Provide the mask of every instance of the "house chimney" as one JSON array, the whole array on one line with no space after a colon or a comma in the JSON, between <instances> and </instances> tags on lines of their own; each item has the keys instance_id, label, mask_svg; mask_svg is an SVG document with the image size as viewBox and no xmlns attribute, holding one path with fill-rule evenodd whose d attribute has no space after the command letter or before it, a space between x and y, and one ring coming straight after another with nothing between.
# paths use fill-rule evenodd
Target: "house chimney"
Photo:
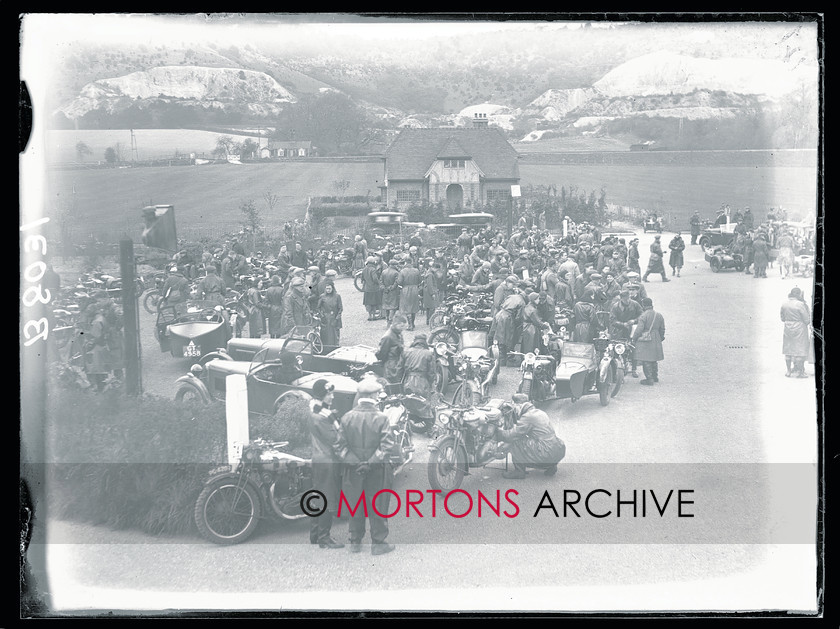
<instances>
[{"instance_id":1,"label":"house chimney","mask_svg":"<svg viewBox=\"0 0 840 629\"><path fill-rule=\"evenodd\" d=\"M474 128L487 128L489 122L487 118L487 113L475 113L473 124Z\"/></svg>"}]
</instances>

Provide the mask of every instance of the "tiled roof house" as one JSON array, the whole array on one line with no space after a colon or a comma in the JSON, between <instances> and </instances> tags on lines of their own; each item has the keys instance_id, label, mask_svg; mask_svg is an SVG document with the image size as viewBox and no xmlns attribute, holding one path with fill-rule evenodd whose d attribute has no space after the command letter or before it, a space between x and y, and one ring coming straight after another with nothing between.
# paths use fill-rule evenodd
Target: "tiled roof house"
<instances>
[{"instance_id":1,"label":"tiled roof house","mask_svg":"<svg viewBox=\"0 0 840 629\"><path fill-rule=\"evenodd\" d=\"M500 129L487 126L486 115L477 114L472 128L403 129L394 139L384 155L385 175L382 196L389 209L398 209L425 200L431 203L444 202L450 211L456 211L510 197L510 186L519 183L518 155Z\"/></svg>"}]
</instances>

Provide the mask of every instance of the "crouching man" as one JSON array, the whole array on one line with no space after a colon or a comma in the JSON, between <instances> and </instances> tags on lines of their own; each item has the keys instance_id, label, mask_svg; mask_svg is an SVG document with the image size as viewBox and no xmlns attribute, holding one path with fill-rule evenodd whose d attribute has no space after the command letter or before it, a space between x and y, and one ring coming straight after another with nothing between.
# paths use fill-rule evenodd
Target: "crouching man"
<instances>
[{"instance_id":1,"label":"crouching man","mask_svg":"<svg viewBox=\"0 0 840 629\"><path fill-rule=\"evenodd\" d=\"M511 453L514 469L503 473L503 478L514 479L526 478L527 473L526 468L543 469L546 476L552 476L557 472L557 465L565 456L565 444L556 434L545 412L536 408L527 398L526 394L514 394L512 400L516 409L517 422L510 430L501 429L496 432L496 439L502 442L498 451Z\"/></svg>"}]
</instances>

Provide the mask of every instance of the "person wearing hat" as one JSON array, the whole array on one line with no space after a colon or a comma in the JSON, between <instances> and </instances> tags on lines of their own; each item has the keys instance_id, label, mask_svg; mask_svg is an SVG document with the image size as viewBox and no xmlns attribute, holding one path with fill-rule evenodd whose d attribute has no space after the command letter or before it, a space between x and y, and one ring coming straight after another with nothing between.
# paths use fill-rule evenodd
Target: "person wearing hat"
<instances>
[{"instance_id":1,"label":"person wearing hat","mask_svg":"<svg viewBox=\"0 0 840 629\"><path fill-rule=\"evenodd\" d=\"M353 251L354 258L353 261L353 269L358 270L364 268L366 258L368 257L368 246L367 241L363 239L361 235L357 234L354 238Z\"/></svg>"},{"instance_id":2,"label":"person wearing hat","mask_svg":"<svg viewBox=\"0 0 840 629\"><path fill-rule=\"evenodd\" d=\"M766 237L763 232L759 232L752 242L752 251L753 249L752 261L754 265L754 278L767 278L767 268L769 261L769 246Z\"/></svg>"},{"instance_id":3,"label":"person wearing hat","mask_svg":"<svg viewBox=\"0 0 840 629\"><path fill-rule=\"evenodd\" d=\"M581 294L580 300L593 304L598 309L608 302L608 297L606 293L605 286L602 281L604 277L599 273L594 272L589 275L590 282L584 288Z\"/></svg>"},{"instance_id":4,"label":"person wearing hat","mask_svg":"<svg viewBox=\"0 0 840 629\"><path fill-rule=\"evenodd\" d=\"M380 278L382 287L382 302L381 306L386 318L386 325L390 326L395 312L399 309L400 301L400 290L397 282L399 275L399 261L396 257L392 257L388 262L386 267L382 271Z\"/></svg>"},{"instance_id":5,"label":"person wearing hat","mask_svg":"<svg viewBox=\"0 0 840 629\"><path fill-rule=\"evenodd\" d=\"M467 228L463 227L460 234L456 240L459 252L462 257L470 254L473 246L473 236L469 234Z\"/></svg>"},{"instance_id":6,"label":"person wearing hat","mask_svg":"<svg viewBox=\"0 0 840 629\"><path fill-rule=\"evenodd\" d=\"M281 279L279 275L271 275L269 282L269 286L266 291L263 303L268 315L268 325L269 333L272 338L277 338L281 335L282 323L283 301L285 291L281 284Z\"/></svg>"},{"instance_id":7,"label":"person wearing hat","mask_svg":"<svg viewBox=\"0 0 840 629\"><path fill-rule=\"evenodd\" d=\"M714 225L716 227L727 224L727 217L725 211L725 203L721 209L717 210L717 213Z\"/></svg>"},{"instance_id":8,"label":"person wearing hat","mask_svg":"<svg viewBox=\"0 0 840 629\"><path fill-rule=\"evenodd\" d=\"M404 345L403 334L407 325L407 318L398 311L394 315L390 326L379 342L379 347L376 354L377 360L383 363L383 375L389 383L398 383L402 381L403 375L403 361Z\"/></svg>"},{"instance_id":9,"label":"person wearing hat","mask_svg":"<svg viewBox=\"0 0 840 629\"><path fill-rule=\"evenodd\" d=\"M521 333L521 313L526 303L526 299L520 291L514 289L514 292L503 301L493 319L491 334L499 349L499 366L506 366L507 353L514 348L519 341L519 337Z\"/></svg>"},{"instance_id":10,"label":"person wearing hat","mask_svg":"<svg viewBox=\"0 0 840 629\"><path fill-rule=\"evenodd\" d=\"M378 514L389 514L390 493L381 490L391 488L393 481L393 470L390 463L391 457L399 455L388 417L378 408L378 396L384 389L376 378L364 377L357 386L358 398L356 405L341 418L335 450L338 458L343 464L343 477L348 487L349 504L357 504L360 499L373 501L378 492L376 509L366 503L364 509L358 509L351 517L349 525L350 551L356 553L361 552L361 543L366 531L366 519L370 520L371 552L374 556L394 551L394 545L387 543L388 529L388 519Z\"/></svg>"},{"instance_id":11,"label":"person wearing hat","mask_svg":"<svg viewBox=\"0 0 840 629\"><path fill-rule=\"evenodd\" d=\"M306 282L304 278L297 276L291 279L289 288L286 292L283 299L283 309L280 336L284 336L290 333L297 326L306 326L310 325L312 320L308 297L308 290L306 286Z\"/></svg>"},{"instance_id":12,"label":"person wearing hat","mask_svg":"<svg viewBox=\"0 0 840 629\"><path fill-rule=\"evenodd\" d=\"M428 267L422 276L420 288L422 307L426 315L426 324L428 327L432 315L440 304L444 278L438 263L434 263L434 265Z\"/></svg>"},{"instance_id":13,"label":"person wearing hat","mask_svg":"<svg viewBox=\"0 0 840 629\"><path fill-rule=\"evenodd\" d=\"M340 345L340 332L343 326L342 317L343 309L343 305L341 297L337 292L334 283L327 281L316 305L316 310L319 314L320 320L320 337L325 350L329 349L332 350Z\"/></svg>"},{"instance_id":14,"label":"person wearing hat","mask_svg":"<svg viewBox=\"0 0 840 629\"><path fill-rule=\"evenodd\" d=\"M522 309L521 317L522 319L522 329L520 345L520 351L524 354L532 352L541 345L540 340L540 332L549 327L549 324L541 320L538 310L539 294L535 292L528 293L528 301Z\"/></svg>"},{"instance_id":15,"label":"person wearing hat","mask_svg":"<svg viewBox=\"0 0 840 629\"><path fill-rule=\"evenodd\" d=\"M415 328L415 317L420 308L420 293L421 273L414 265L414 259L410 255L406 260L405 266L400 271L397 279L397 283L400 289L400 305L399 310L408 320L408 330L412 332Z\"/></svg>"},{"instance_id":16,"label":"person wearing hat","mask_svg":"<svg viewBox=\"0 0 840 629\"><path fill-rule=\"evenodd\" d=\"M404 392L416 394L428 401L432 401L435 392L436 370L437 364L433 350L428 346L426 334L416 334L411 345L404 353ZM431 428L434 423L435 416L432 410L432 405L428 405L426 415L422 418L426 420L427 428Z\"/></svg>"},{"instance_id":17,"label":"person wearing hat","mask_svg":"<svg viewBox=\"0 0 840 629\"><path fill-rule=\"evenodd\" d=\"M186 302L190 295L190 286L188 281L177 266L170 267L170 272L163 284L161 288L162 302L167 306L173 306L176 316L182 316L186 311Z\"/></svg>"},{"instance_id":18,"label":"person wearing hat","mask_svg":"<svg viewBox=\"0 0 840 629\"><path fill-rule=\"evenodd\" d=\"M699 212L695 210L690 220L691 245L695 245L699 243L697 243L697 239L701 232L702 222Z\"/></svg>"},{"instance_id":19,"label":"person wearing hat","mask_svg":"<svg viewBox=\"0 0 840 629\"><path fill-rule=\"evenodd\" d=\"M665 328L664 317L654 310L651 298L643 298L642 303L643 312L639 317L631 339L635 347L635 359L641 363L645 377L639 384L650 386L659 382L658 373L658 362L664 359L662 342L665 338Z\"/></svg>"},{"instance_id":20,"label":"person wearing hat","mask_svg":"<svg viewBox=\"0 0 840 629\"><path fill-rule=\"evenodd\" d=\"M527 475L527 468L542 469L545 476L553 476L557 470L557 464L564 458L566 450L565 444L556 434L547 414L533 405L525 394L517 393L512 396L517 421L511 429L497 429L494 438L504 444L497 447L497 452L505 454L510 453L514 469L503 472L502 477L509 479L524 479Z\"/></svg>"},{"instance_id":21,"label":"person wearing hat","mask_svg":"<svg viewBox=\"0 0 840 629\"><path fill-rule=\"evenodd\" d=\"M264 311L266 307L262 300L262 296L260 290L262 287L262 279L257 283L251 283L245 293L243 301L247 310L249 334L251 338L261 338L264 326Z\"/></svg>"},{"instance_id":22,"label":"person wearing hat","mask_svg":"<svg viewBox=\"0 0 840 629\"><path fill-rule=\"evenodd\" d=\"M602 284L607 301L611 301L618 296L621 288L611 267L608 265L603 268L602 277Z\"/></svg>"},{"instance_id":23,"label":"person wearing hat","mask_svg":"<svg viewBox=\"0 0 840 629\"><path fill-rule=\"evenodd\" d=\"M608 267L610 274L617 278L623 274L627 270L627 266L621 252L618 248L614 248L610 257L607 262L606 267Z\"/></svg>"},{"instance_id":24,"label":"person wearing hat","mask_svg":"<svg viewBox=\"0 0 840 629\"><path fill-rule=\"evenodd\" d=\"M217 276L215 265L209 264L205 266L207 275L199 280L196 285L196 295L201 300L208 301L218 305L224 305L224 297L227 291L223 281Z\"/></svg>"},{"instance_id":25,"label":"person wearing hat","mask_svg":"<svg viewBox=\"0 0 840 629\"><path fill-rule=\"evenodd\" d=\"M628 270L641 274L640 263L640 254L638 248L639 242L639 238L633 238L629 244L627 256L627 266Z\"/></svg>"},{"instance_id":26,"label":"person wearing hat","mask_svg":"<svg viewBox=\"0 0 840 629\"><path fill-rule=\"evenodd\" d=\"M304 251L301 242L296 242L294 250L291 253L291 264L306 270L310 265L309 257L306 251Z\"/></svg>"},{"instance_id":27,"label":"person wearing hat","mask_svg":"<svg viewBox=\"0 0 840 629\"><path fill-rule=\"evenodd\" d=\"M318 294L322 295L324 291L324 287L329 283L333 283L334 284L338 277L338 272L334 269L328 269L320 279L317 286Z\"/></svg>"},{"instance_id":28,"label":"person wearing hat","mask_svg":"<svg viewBox=\"0 0 840 629\"><path fill-rule=\"evenodd\" d=\"M324 379L319 379L313 384L310 403L309 426L312 450L311 458L312 480L312 488L323 493L327 504L327 510L320 515L310 518L310 543L316 544L323 549L336 549L343 548L344 544L338 542L331 537L331 530L339 502L342 480L343 466L335 451L338 442L339 426L338 418L331 407L335 386Z\"/></svg>"},{"instance_id":29,"label":"person wearing hat","mask_svg":"<svg viewBox=\"0 0 840 629\"><path fill-rule=\"evenodd\" d=\"M469 284L475 291L483 291L488 290L491 280L491 264L487 261L483 261L479 267L473 274Z\"/></svg>"},{"instance_id":30,"label":"person wearing hat","mask_svg":"<svg viewBox=\"0 0 840 629\"><path fill-rule=\"evenodd\" d=\"M317 312L317 305L323 289L322 280L324 279L320 272L320 268L316 265L310 265L307 270L306 280L309 291L309 298L310 310L313 312Z\"/></svg>"},{"instance_id":31,"label":"person wearing hat","mask_svg":"<svg viewBox=\"0 0 840 629\"><path fill-rule=\"evenodd\" d=\"M291 257L285 244L280 246L280 249L276 260L279 275L281 276L281 279L286 277L289 273L292 265Z\"/></svg>"},{"instance_id":32,"label":"person wearing hat","mask_svg":"<svg viewBox=\"0 0 840 629\"><path fill-rule=\"evenodd\" d=\"M648 281L648 276L652 273L660 273L663 282L669 282L664 267L663 257L664 255L661 244L661 236L657 234L654 238L654 242L650 246L650 256L648 266L645 273L642 278L643 283Z\"/></svg>"},{"instance_id":33,"label":"person wearing hat","mask_svg":"<svg viewBox=\"0 0 840 629\"><path fill-rule=\"evenodd\" d=\"M365 262L365 266L362 272L363 296L363 304L368 313L368 321L372 321L376 319L382 303L382 288L381 273L375 256L368 256Z\"/></svg>"},{"instance_id":34,"label":"person wearing hat","mask_svg":"<svg viewBox=\"0 0 840 629\"><path fill-rule=\"evenodd\" d=\"M610 310L610 338L615 339L631 339L633 327L638 321L643 312L641 304L631 298L629 289L623 288L620 292L618 298L613 304ZM632 353L628 357L631 363L631 377L637 378L637 360Z\"/></svg>"},{"instance_id":35,"label":"person wearing hat","mask_svg":"<svg viewBox=\"0 0 840 629\"><path fill-rule=\"evenodd\" d=\"M276 374L276 379L279 384L289 385L304 375L299 361L299 357L290 351L284 351L280 354L279 361L279 367Z\"/></svg>"},{"instance_id":36,"label":"person wearing hat","mask_svg":"<svg viewBox=\"0 0 840 629\"><path fill-rule=\"evenodd\" d=\"M808 306L805 302L802 291L799 287L793 287L789 293L787 300L781 305L780 316L781 320L784 325L782 352L785 356L787 370L786 377L806 378L805 361L813 351L813 340L811 336L811 317Z\"/></svg>"},{"instance_id":37,"label":"person wearing hat","mask_svg":"<svg viewBox=\"0 0 840 629\"><path fill-rule=\"evenodd\" d=\"M532 277L534 270L529 255L529 251L526 249L520 249L518 258L513 262L512 269L512 273L523 279L528 279Z\"/></svg>"}]
</instances>

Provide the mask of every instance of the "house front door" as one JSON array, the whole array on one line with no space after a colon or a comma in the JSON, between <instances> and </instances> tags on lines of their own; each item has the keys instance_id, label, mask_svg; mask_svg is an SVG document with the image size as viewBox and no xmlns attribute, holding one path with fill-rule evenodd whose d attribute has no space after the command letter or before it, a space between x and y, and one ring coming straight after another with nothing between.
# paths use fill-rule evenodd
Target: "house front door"
<instances>
[{"instance_id":1,"label":"house front door","mask_svg":"<svg viewBox=\"0 0 840 629\"><path fill-rule=\"evenodd\" d=\"M447 206L450 211L460 211L463 205L463 188L458 184L451 184L447 187L446 192Z\"/></svg>"}]
</instances>

